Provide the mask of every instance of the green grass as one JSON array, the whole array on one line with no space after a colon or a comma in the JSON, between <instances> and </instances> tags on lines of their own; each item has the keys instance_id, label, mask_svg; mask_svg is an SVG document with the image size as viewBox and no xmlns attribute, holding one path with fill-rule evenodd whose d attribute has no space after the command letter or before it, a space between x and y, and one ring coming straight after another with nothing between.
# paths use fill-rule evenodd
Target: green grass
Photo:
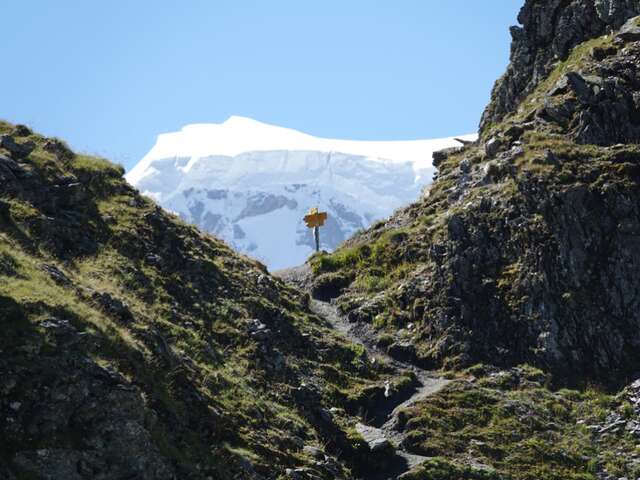
<instances>
[{"instance_id":1,"label":"green grass","mask_svg":"<svg viewBox=\"0 0 640 480\"><path fill-rule=\"evenodd\" d=\"M91 175L98 175L111 176L117 178L121 178L125 172L123 165L115 164L106 159L85 155L76 155L73 160L70 166L73 171L80 173L85 173Z\"/></svg>"},{"instance_id":2,"label":"green grass","mask_svg":"<svg viewBox=\"0 0 640 480\"><path fill-rule=\"evenodd\" d=\"M605 467L615 475L635 478L640 470L631 468L620 452L630 455L637 449L631 436L623 433L609 437L605 442L595 440L587 425L603 423L610 412L615 410L632 412L627 403L594 389L552 391L544 387L542 372L526 367L518 377L508 372L496 377L484 376L481 366L469 370L482 377L472 385L463 380L454 381L441 392L401 414L408 430L411 451L428 456L440 456L450 462L461 464L469 458L488 466L503 478L518 480L579 480L596 479L596 472Z\"/></svg>"},{"instance_id":3,"label":"green grass","mask_svg":"<svg viewBox=\"0 0 640 480\"><path fill-rule=\"evenodd\" d=\"M328 275L332 274L348 281L357 292L373 293L383 291L398 281L406 277L412 270L412 265L401 260L398 254L398 250L403 241L412 234L412 230L407 228L398 228L384 231L378 234L376 239L369 243L342 248L331 254L321 254L313 256L310 260L310 264L319 281L324 278L329 279Z\"/></svg>"},{"instance_id":4,"label":"green grass","mask_svg":"<svg viewBox=\"0 0 640 480\"><path fill-rule=\"evenodd\" d=\"M5 201L9 204L9 213L15 222L19 224L32 219L36 218L40 216L40 212L29 203L15 199L9 199Z\"/></svg>"},{"instance_id":5,"label":"green grass","mask_svg":"<svg viewBox=\"0 0 640 480\"><path fill-rule=\"evenodd\" d=\"M403 477L409 480L502 480L508 478L490 470L484 470L468 466L453 463L444 458L436 457L428 460L413 471Z\"/></svg>"}]
</instances>

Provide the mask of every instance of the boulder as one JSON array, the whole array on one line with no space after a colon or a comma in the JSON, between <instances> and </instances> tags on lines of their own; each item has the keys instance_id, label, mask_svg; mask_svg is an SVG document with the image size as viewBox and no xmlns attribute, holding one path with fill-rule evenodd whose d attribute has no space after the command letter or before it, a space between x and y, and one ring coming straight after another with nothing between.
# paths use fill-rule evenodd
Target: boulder
<instances>
[{"instance_id":1,"label":"boulder","mask_svg":"<svg viewBox=\"0 0 640 480\"><path fill-rule=\"evenodd\" d=\"M306 454L318 460L323 460L325 459L325 455L323 450L319 448L312 446L307 445L309 446L304 446L303 451Z\"/></svg>"},{"instance_id":2,"label":"boulder","mask_svg":"<svg viewBox=\"0 0 640 480\"><path fill-rule=\"evenodd\" d=\"M383 451L387 449L392 448L390 441L386 438L380 437L382 438L379 438L375 439L368 443L369 447L372 452Z\"/></svg>"},{"instance_id":3,"label":"boulder","mask_svg":"<svg viewBox=\"0 0 640 480\"><path fill-rule=\"evenodd\" d=\"M44 150L55 155L57 157L61 159L71 159L74 155L73 153L65 143L57 139L48 139L45 143L43 147Z\"/></svg>"},{"instance_id":4,"label":"boulder","mask_svg":"<svg viewBox=\"0 0 640 480\"><path fill-rule=\"evenodd\" d=\"M616 36L616 39L625 42L636 41L640 40L640 16L629 19L622 27Z\"/></svg>"},{"instance_id":5,"label":"boulder","mask_svg":"<svg viewBox=\"0 0 640 480\"><path fill-rule=\"evenodd\" d=\"M471 169L471 162L469 158L465 158L460 162L459 167L461 173L470 173Z\"/></svg>"},{"instance_id":6,"label":"boulder","mask_svg":"<svg viewBox=\"0 0 640 480\"><path fill-rule=\"evenodd\" d=\"M489 158L493 158L500 150L502 146L502 143L500 139L496 137L492 137L489 141L485 143L484 147L485 153Z\"/></svg>"},{"instance_id":7,"label":"boulder","mask_svg":"<svg viewBox=\"0 0 640 480\"><path fill-rule=\"evenodd\" d=\"M49 275L53 281L60 285L67 286L71 285L71 280L60 270L56 266L46 264L42 264L41 269Z\"/></svg>"},{"instance_id":8,"label":"boulder","mask_svg":"<svg viewBox=\"0 0 640 480\"><path fill-rule=\"evenodd\" d=\"M35 147L35 143L30 141L22 143L17 143L12 136L8 135L0 135L0 148L4 148L17 158L22 158L28 156L32 152Z\"/></svg>"},{"instance_id":9,"label":"boulder","mask_svg":"<svg viewBox=\"0 0 640 480\"><path fill-rule=\"evenodd\" d=\"M30 128L25 125L21 124L16 124L12 132L12 135L16 137L25 137L33 134L33 132Z\"/></svg>"},{"instance_id":10,"label":"boulder","mask_svg":"<svg viewBox=\"0 0 640 480\"><path fill-rule=\"evenodd\" d=\"M390 441L386 437L383 431L377 428L360 423L356 424L356 431L360 434L367 444L371 452L381 452L394 449L394 448Z\"/></svg>"},{"instance_id":11,"label":"boulder","mask_svg":"<svg viewBox=\"0 0 640 480\"><path fill-rule=\"evenodd\" d=\"M506 161L502 160L495 160L486 163L483 168L483 183L490 183L495 182L503 178L507 174L509 169Z\"/></svg>"},{"instance_id":12,"label":"boulder","mask_svg":"<svg viewBox=\"0 0 640 480\"><path fill-rule=\"evenodd\" d=\"M251 337L259 341L264 341L268 339L271 335L271 330L263 323L257 319L252 319L248 325L247 330Z\"/></svg>"},{"instance_id":13,"label":"boulder","mask_svg":"<svg viewBox=\"0 0 640 480\"><path fill-rule=\"evenodd\" d=\"M94 292L92 296L93 300L97 302L101 306L104 311L120 321L127 323L133 320L133 316L126 303L106 292Z\"/></svg>"}]
</instances>

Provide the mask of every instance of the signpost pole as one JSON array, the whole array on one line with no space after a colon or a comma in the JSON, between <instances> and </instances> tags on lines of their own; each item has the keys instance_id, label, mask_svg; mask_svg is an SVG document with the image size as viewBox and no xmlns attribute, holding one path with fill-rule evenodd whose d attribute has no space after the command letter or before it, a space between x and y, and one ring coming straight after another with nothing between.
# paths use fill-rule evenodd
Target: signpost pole
<instances>
[{"instance_id":1,"label":"signpost pole","mask_svg":"<svg viewBox=\"0 0 640 480\"><path fill-rule=\"evenodd\" d=\"M313 229L313 233L315 242L315 248L316 252L319 252L320 248L319 231L319 227L323 226L328 216L326 212L319 212L317 208L312 208L306 216L305 214L304 220L308 228Z\"/></svg>"}]
</instances>

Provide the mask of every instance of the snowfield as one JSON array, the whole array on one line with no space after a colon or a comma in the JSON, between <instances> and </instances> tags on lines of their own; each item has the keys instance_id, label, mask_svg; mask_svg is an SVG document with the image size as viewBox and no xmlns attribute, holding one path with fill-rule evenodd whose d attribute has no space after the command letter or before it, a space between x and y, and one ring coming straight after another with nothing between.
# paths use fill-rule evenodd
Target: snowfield
<instances>
[{"instance_id":1,"label":"snowfield","mask_svg":"<svg viewBox=\"0 0 640 480\"><path fill-rule=\"evenodd\" d=\"M320 235L322 249L331 250L357 230L391 214L394 210L415 200L423 187L431 181L434 170L431 164L432 152L459 144L453 138L404 141L359 141L318 138L294 130L266 124L247 118L233 116L223 123L187 125L178 132L162 134L147 155L126 175L127 180L143 193L155 199L165 208L223 239L238 250L262 261L272 270L302 264L314 250L314 240L302 219L312 206L328 212L329 218ZM476 135L463 135L458 138L474 140Z\"/></svg>"}]
</instances>

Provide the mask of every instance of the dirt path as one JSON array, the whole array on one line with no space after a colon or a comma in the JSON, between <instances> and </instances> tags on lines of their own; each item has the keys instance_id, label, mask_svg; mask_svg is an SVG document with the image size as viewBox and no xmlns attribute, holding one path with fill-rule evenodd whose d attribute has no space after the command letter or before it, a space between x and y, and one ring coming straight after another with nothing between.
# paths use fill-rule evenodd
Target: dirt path
<instances>
[{"instance_id":1,"label":"dirt path","mask_svg":"<svg viewBox=\"0 0 640 480\"><path fill-rule=\"evenodd\" d=\"M398 374L409 371L413 372L418 382L414 391L403 397L393 397L385 405L381 405L366 423L358 423L357 429L373 451L388 441L396 451L396 460L384 470L366 480L393 480L429 458L412 454L406 451L402 445L405 434L398 429L398 412L441 390L449 381L430 372L392 358L373 343L373 336L368 325L349 323L339 312L333 303L311 299L309 308L319 316L324 318L339 332L352 342L363 346L370 358L381 360L394 368ZM302 266L276 272L276 276L307 291L310 277L309 266Z\"/></svg>"},{"instance_id":2,"label":"dirt path","mask_svg":"<svg viewBox=\"0 0 640 480\"><path fill-rule=\"evenodd\" d=\"M423 462L429 458L412 454L404 450L402 444L405 434L398 430L398 414L403 408L408 408L425 398L441 390L450 381L437 376L433 373L405 363L397 361L368 341L369 336L363 332L366 326L350 324L344 317L340 315L336 306L330 303L311 299L310 307L313 312L329 321L333 327L351 341L364 346L370 358L376 358L384 361L395 368L398 372L411 371L415 374L418 384L413 393L406 399L399 399L389 405L383 406L367 424L358 424L357 429L371 447L385 439L389 441L395 449L398 460L395 465L390 465L390 471L382 472L377 476L368 480L382 480L393 479Z\"/></svg>"}]
</instances>

